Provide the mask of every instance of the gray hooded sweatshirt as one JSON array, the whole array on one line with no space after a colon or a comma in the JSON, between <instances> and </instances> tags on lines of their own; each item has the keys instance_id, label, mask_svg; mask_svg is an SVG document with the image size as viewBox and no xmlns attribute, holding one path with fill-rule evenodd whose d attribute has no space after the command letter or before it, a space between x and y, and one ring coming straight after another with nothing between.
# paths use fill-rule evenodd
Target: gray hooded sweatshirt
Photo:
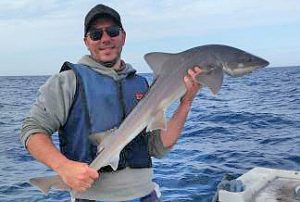
<instances>
[{"instance_id":1,"label":"gray hooded sweatshirt","mask_svg":"<svg viewBox=\"0 0 300 202\"><path fill-rule=\"evenodd\" d=\"M71 69L51 76L46 83L39 88L37 100L36 100L24 121L22 126L20 138L22 143L26 147L28 140L36 133L43 133L50 136L66 123L71 105L73 101L76 89L76 78L74 73ZM126 168L119 171L101 173L99 180L96 183L97 192L100 193L98 200L129 200L129 199L141 197L150 193L155 188L155 183L152 182L153 172L152 168L136 169ZM102 74L110 76L115 80L120 80L127 76L130 73L137 72L128 64L124 64L123 70L116 71L112 68L105 67L95 61L89 56L86 55L81 58L78 63L85 65ZM151 156L158 158L162 157L170 150L164 147L160 138L160 131L158 130L149 135L149 152Z\"/></svg>"}]
</instances>

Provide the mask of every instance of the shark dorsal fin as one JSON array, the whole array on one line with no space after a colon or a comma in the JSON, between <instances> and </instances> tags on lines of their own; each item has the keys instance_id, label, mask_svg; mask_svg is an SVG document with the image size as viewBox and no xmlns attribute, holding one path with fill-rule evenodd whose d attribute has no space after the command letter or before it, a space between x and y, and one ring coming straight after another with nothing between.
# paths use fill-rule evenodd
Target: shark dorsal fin
<instances>
[{"instance_id":1,"label":"shark dorsal fin","mask_svg":"<svg viewBox=\"0 0 300 202\"><path fill-rule=\"evenodd\" d=\"M156 76L157 76L163 73L163 69L162 68L166 61L167 61L173 57L174 57L175 54L165 53L157 52L153 52L145 55L144 57L146 61L149 65L153 71L155 75Z\"/></svg>"}]
</instances>

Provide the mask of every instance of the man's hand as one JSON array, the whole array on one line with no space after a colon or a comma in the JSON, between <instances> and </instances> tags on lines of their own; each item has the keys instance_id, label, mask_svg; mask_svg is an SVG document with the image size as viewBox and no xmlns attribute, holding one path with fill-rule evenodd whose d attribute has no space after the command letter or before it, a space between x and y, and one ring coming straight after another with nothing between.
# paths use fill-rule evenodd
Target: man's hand
<instances>
[{"instance_id":1,"label":"man's hand","mask_svg":"<svg viewBox=\"0 0 300 202\"><path fill-rule=\"evenodd\" d=\"M188 74L184 77L184 81L186 89L186 92L184 96L182 97L181 102L182 103L186 103L191 104L191 103L196 95L201 86L201 85L196 79L197 76L202 73L202 71L199 66L198 68L197 66L193 68L188 70Z\"/></svg>"},{"instance_id":2,"label":"man's hand","mask_svg":"<svg viewBox=\"0 0 300 202\"><path fill-rule=\"evenodd\" d=\"M87 189L91 187L94 182L99 176L98 172L94 169L90 168L87 164L79 162L68 160L67 161L56 169L56 171L61 177L66 184L73 190L78 192L82 192L87 190Z\"/></svg>"}]
</instances>

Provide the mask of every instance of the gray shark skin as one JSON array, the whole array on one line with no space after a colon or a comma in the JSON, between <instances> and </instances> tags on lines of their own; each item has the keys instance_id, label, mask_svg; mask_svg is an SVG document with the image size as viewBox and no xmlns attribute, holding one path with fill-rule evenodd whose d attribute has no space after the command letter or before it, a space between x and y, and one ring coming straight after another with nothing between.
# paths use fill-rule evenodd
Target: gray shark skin
<instances>
[{"instance_id":1,"label":"gray shark skin","mask_svg":"<svg viewBox=\"0 0 300 202\"><path fill-rule=\"evenodd\" d=\"M248 74L255 70L269 65L268 61L236 48L224 45L203 45L176 54L162 53L149 53L145 55L145 59L152 69L154 73L155 79L148 92L121 124L119 128L110 132L93 134L91 139L98 144L98 153L96 157L89 166L97 170L109 164L115 171L118 166L120 151L145 128L149 131L159 129L163 130L166 129L166 121L164 113L168 106L184 95L186 91L183 79L189 69L199 65L204 72L197 77L197 81L204 86L208 87L215 96L220 89L223 81L224 73L234 77ZM68 190L70 191L59 176L35 178L30 180L31 184L37 186L46 194L51 187L63 190ZM99 194L95 188L94 184L91 188L84 192L75 192L71 191L71 195L75 198L93 199L97 201Z\"/></svg>"}]
</instances>

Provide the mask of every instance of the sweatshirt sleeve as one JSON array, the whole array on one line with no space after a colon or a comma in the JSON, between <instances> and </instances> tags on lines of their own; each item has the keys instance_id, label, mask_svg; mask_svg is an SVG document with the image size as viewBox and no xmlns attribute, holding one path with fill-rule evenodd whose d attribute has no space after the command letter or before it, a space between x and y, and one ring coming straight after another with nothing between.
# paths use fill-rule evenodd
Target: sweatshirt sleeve
<instances>
[{"instance_id":1,"label":"sweatshirt sleeve","mask_svg":"<svg viewBox=\"0 0 300 202\"><path fill-rule=\"evenodd\" d=\"M49 78L45 84L40 87L37 98L35 102L27 115L24 120L22 125L20 137L22 144L26 147L28 139L35 133L42 133L46 134L50 136L59 129L60 126L64 125L67 119L69 111L73 101L76 89L76 78L74 73L72 70L68 70L53 76Z\"/></svg>"},{"instance_id":2,"label":"sweatshirt sleeve","mask_svg":"<svg viewBox=\"0 0 300 202\"><path fill-rule=\"evenodd\" d=\"M165 156L171 149L164 146L161 140L160 134L160 130L153 130L155 131L149 132L148 136L149 138L148 145L150 156L157 158L161 158Z\"/></svg>"}]
</instances>

